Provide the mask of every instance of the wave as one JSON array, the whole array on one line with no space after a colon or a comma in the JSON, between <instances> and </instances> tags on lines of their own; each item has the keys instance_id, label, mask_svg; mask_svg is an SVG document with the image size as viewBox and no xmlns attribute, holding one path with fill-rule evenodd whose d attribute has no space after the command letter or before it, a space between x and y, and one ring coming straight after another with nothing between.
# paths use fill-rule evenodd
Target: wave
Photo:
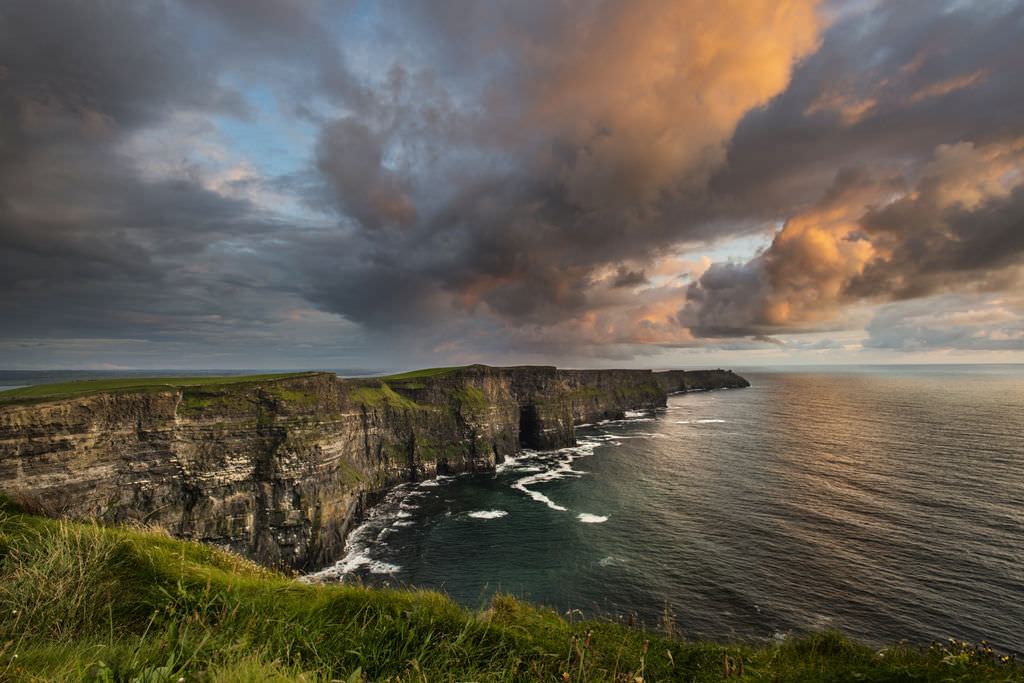
<instances>
[{"instance_id":1,"label":"wave","mask_svg":"<svg viewBox=\"0 0 1024 683\"><path fill-rule=\"evenodd\" d=\"M371 574L394 574L401 570L401 566L374 559L364 552L356 554L351 553L334 565L320 571L299 578L299 580L308 583L341 580L345 575L362 567L366 567Z\"/></svg>"},{"instance_id":2,"label":"wave","mask_svg":"<svg viewBox=\"0 0 1024 683\"><path fill-rule=\"evenodd\" d=\"M594 523L602 523L608 520L607 516L596 515L587 513L578 513L577 518L580 522L593 524Z\"/></svg>"},{"instance_id":3,"label":"wave","mask_svg":"<svg viewBox=\"0 0 1024 683\"><path fill-rule=\"evenodd\" d=\"M522 491L536 501L544 504L555 511L567 511L565 507L557 504L545 495L528 487L536 484L561 479L566 477L579 476L584 473L572 469L572 460L588 451L593 453L593 445L583 444L546 454L536 454L540 457L564 457L552 469L543 470L519 479L512 483L512 488Z\"/></svg>"},{"instance_id":4,"label":"wave","mask_svg":"<svg viewBox=\"0 0 1024 683\"><path fill-rule=\"evenodd\" d=\"M523 469L518 471L531 471L536 472L512 482L511 487L525 493L533 500L543 504L556 511L568 511L568 508L558 504L542 493L529 487L537 484L569 477L579 477L587 473L573 469L572 464L578 458L592 455L598 446L607 445L620 445L615 435L599 434L579 438L577 445L547 452L531 452L515 459L518 463L529 458L530 470ZM536 470L535 466L553 462L553 466L546 469Z\"/></svg>"},{"instance_id":5,"label":"wave","mask_svg":"<svg viewBox=\"0 0 1024 683\"><path fill-rule=\"evenodd\" d=\"M418 487L423 488L429 488L436 487L447 481L454 479L456 475L438 475L430 479L424 480L418 483Z\"/></svg>"},{"instance_id":6,"label":"wave","mask_svg":"<svg viewBox=\"0 0 1024 683\"><path fill-rule=\"evenodd\" d=\"M566 511L566 508L555 503L545 495L527 488L518 482L516 482L513 487L525 493L536 501L545 504L550 508L557 511Z\"/></svg>"},{"instance_id":7,"label":"wave","mask_svg":"<svg viewBox=\"0 0 1024 683\"><path fill-rule=\"evenodd\" d=\"M518 464L525 460L537 455L537 451L529 449L522 449L519 454L514 456L508 455L504 457L503 461L496 465L495 472L499 474L510 469L516 468Z\"/></svg>"},{"instance_id":8,"label":"wave","mask_svg":"<svg viewBox=\"0 0 1024 683\"><path fill-rule=\"evenodd\" d=\"M363 521L348 535L343 556L331 566L301 577L305 582L330 581L340 581L353 572L365 568L370 574L392 574L401 570L401 566L382 561L375 556L379 550L387 547L387 539L401 528L415 525L413 518L420 505L420 499L428 493L421 488L426 484L430 488L432 480L424 482L400 484L391 489L378 504L371 508Z\"/></svg>"},{"instance_id":9,"label":"wave","mask_svg":"<svg viewBox=\"0 0 1024 683\"><path fill-rule=\"evenodd\" d=\"M480 510L478 511L469 512L467 516L476 519L495 519L504 517L508 515L508 512L504 510Z\"/></svg>"}]
</instances>

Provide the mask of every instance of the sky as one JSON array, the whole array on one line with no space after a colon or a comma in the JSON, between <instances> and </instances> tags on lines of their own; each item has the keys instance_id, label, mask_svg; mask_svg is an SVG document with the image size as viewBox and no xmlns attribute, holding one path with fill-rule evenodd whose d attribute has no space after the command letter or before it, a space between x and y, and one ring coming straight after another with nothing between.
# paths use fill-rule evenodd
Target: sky
<instances>
[{"instance_id":1,"label":"sky","mask_svg":"<svg viewBox=\"0 0 1024 683\"><path fill-rule=\"evenodd\" d=\"M321 1L303 0L7 0L0 4L0 368L408 368L469 363L541 363L572 367L741 367L776 364L1024 362L1024 1L716 0Z\"/></svg>"}]
</instances>

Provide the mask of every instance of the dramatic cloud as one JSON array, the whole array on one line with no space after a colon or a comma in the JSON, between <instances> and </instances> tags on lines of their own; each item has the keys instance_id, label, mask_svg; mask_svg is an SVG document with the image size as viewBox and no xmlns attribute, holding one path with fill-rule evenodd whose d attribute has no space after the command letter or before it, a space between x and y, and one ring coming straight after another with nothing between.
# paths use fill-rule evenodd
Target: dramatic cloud
<instances>
[{"instance_id":1,"label":"dramatic cloud","mask_svg":"<svg viewBox=\"0 0 1024 683\"><path fill-rule=\"evenodd\" d=\"M978 151L971 143L938 146L931 161L922 165L917 186L908 189L899 176L873 180L863 171L842 171L820 204L788 220L765 252L746 264L715 264L689 289L689 303L682 314L684 323L703 337L763 334L828 324L843 306L861 301L915 298L946 291L1002 291L1014 288L1024 262L1024 177L1018 172L1024 161L1024 140L1010 145L993 145Z\"/></svg>"},{"instance_id":2,"label":"dramatic cloud","mask_svg":"<svg viewBox=\"0 0 1024 683\"><path fill-rule=\"evenodd\" d=\"M12 0L0 6L0 310L5 326L0 355L9 365L67 363L323 365L492 361L618 362L706 346L738 352L752 348L849 349L853 342L793 341L794 334L856 330L870 349L1020 350L1019 306L1013 303L1024 270L1024 49L1023 3L775 1L724 3L707 0L329 3L318 0ZM920 302L940 302L948 316L921 317Z\"/></svg>"},{"instance_id":3,"label":"dramatic cloud","mask_svg":"<svg viewBox=\"0 0 1024 683\"><path fill-rule=\"evenodd\" d=\"M722 193L739 193L749 201L743 207L785 221L769 247L750 262L715 264L690 289L681 320L700 336L752 335L842 326L843 308L859 302L914 298L947 291L1011 291L1019 281L1023 251L1024 129L1018 117L1024 109L1024 92L1011 65L1024 58L1017 32L1024 24L1024 12L1019 6L951 7L945 12L924 16L916 3L889 3L841 22L829 31L820 51L800 66L789 89L766 110L753 112L739 128L730 153L730 163L714 181ZM850 60L850 54L873 55L871 60ZM770 132L778 135L776 144L765 144ZM987 36L982 48L977 35Z\"/></svg>"},{"instance_id":4,"label":"dramatic cloud","mask_svg":"<svg viewBox=\"0 0 1024 683\"><path fill-rule=\"evenodd\" d=\"M441 10L432 19L430 41L461 30L470 44L488 43L502 55L503 67L492 76L476 72L477 62L447 63L459 80L479 84L469 105L461 107L438 86L431 92L422 86L411 102L407 81L424 79L401 71L388 82L396 96L382 121L364 123L346 117L328 124L319 141L318 164L336 191L342 211L356 219L355 233L346 243L359 264L318 266L310 285L312 299L362 323L415 319L425 310L459 316L489 316L510 325L554 326L603 306L602 288L594 286L597 270L631 258L647 259L699 228L679 222L672 213L701 197L709 175L724 159L726 144L742 115L784 89L795 62L815 45L819 28L811 3L749 3L735 9L714 3L647 2L593 6L582 12L562 12L545 3L481 10L468 25L460 13ZM338 253L335 246L312 245L322 253ZM378 233L382 226L405 228L402 232Z\"/></svg>"}]
</instances>

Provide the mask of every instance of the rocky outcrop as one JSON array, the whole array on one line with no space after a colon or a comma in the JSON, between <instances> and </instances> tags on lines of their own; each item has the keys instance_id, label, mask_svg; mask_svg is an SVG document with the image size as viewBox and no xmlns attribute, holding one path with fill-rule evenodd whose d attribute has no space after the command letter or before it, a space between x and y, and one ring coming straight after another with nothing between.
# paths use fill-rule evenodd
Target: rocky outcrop
<instances>
[{"instance_id":1,"label":"rocky outcrop","mask_svg":"<svg viewBox=\"0 0 1024 683\"><path fill-rule=\"evenodd\" d=\"M661 407L670 392L746 385L745 380L727 371L656 373L632 370L558 370L553 367L498 368L478 366L374 379L341 379L329 373L310 373L281 379L46 398L29 403L0 403L0 487L7 494L53 513L112 522L158 523L172 534L225 547L270 566L305 569L327 565L341 554L347 532L374 497L396 483L448 473L490 469L522 448L549 449L575 444L575 424L622 417L625 411Z\"/></svg>"}]
</instances>

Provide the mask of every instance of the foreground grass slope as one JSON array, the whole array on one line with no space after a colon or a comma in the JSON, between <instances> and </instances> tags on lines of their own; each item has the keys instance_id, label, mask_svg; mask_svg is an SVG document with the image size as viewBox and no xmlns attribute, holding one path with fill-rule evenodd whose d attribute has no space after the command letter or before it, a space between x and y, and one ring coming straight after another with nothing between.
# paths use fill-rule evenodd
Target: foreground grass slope
<instances>
[{"instance_id":1,"label":"foreground grass slope","mask_svg":"<svg viewBox=\"0 0 1024 683\"><path fill-rule=\"evenodd\" d=\"M569 623L550 610L534 607L507 596L496 598L485 612L466 611L434 591L374 590L352 585L307 585L206 546L173 540L157 532L58 521L29 514L0 498L0 680L195 681L363 681L721 681L728 665L735 677L741 661L745 681L891 680L898 681L1024 681L1020 667L977 650L897 647L878 652L831 632L773 645L721 644L680 640L609 622Z\"/></svg>"}]
</instances>

